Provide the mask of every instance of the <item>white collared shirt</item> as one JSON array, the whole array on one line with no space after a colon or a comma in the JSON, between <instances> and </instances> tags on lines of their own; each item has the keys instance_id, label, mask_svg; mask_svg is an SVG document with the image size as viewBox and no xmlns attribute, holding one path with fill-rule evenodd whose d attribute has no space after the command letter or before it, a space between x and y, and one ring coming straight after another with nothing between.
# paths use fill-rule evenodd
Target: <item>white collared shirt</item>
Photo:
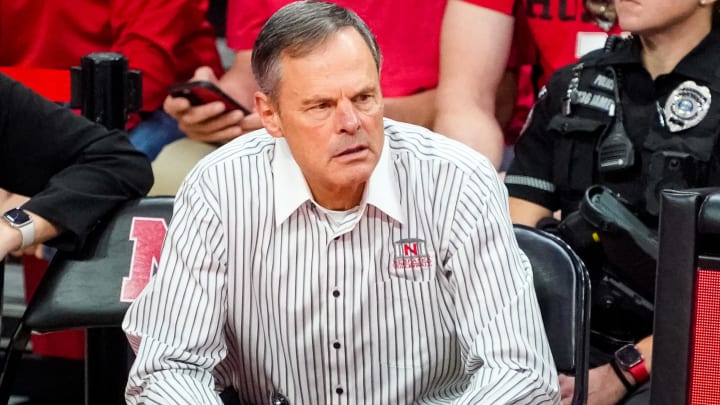
<instances>
[{"instance_id":1,"label":"white collared shirt","mask_svg":"<svg viewBox=\"0 0 720 405\"><path fill-rule=\"evenodd\" d=\"M557 378L535 296L529 263L517 246L508 214L507 194L490 163L469 148L419 127L386 120L384 149L363 195L358 215L347 215L347 221L330 221L313 201L308 187L284 140L272 138L264 130L240 137L204 159L187 178L176 199L175 213L165 242L157 274L128 311L123 326L129 336L142 338L127 386L127 403L220 404L215 388L233 384L245 404L268 404L271 392L280 392L293 404L514 404L559 403Z\"/></svg>"}]
</instances>

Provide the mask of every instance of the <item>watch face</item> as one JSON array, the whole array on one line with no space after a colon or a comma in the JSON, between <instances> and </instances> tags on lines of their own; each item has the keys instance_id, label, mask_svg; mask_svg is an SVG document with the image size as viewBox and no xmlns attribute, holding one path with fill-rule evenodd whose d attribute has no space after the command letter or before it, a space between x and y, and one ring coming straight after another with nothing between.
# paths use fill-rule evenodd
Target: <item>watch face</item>
<instances>
[{"instance_id":1,"label":"watch face","mask_svg":"<svg viewBox=\"0 0 720 405\"><path fill-rule=\"evenodd\" d=\"M30 221L30 217L24 210L15 208L8 211L4 214L4 218L9 222L14 225L20 226Z\"/></svg>"},{"instance_id":2,"label":"watch face","mask_svg":"<svg viewBox=\"0 0 720 405\"><path fill-rule=\"evenodd\" d=\"M617 361L618 365L627 370L642 361L642 356L640 352L636 349L634 345L626 345L621 348L615 353L615 357Z\"/></svg>"}]
</instances>

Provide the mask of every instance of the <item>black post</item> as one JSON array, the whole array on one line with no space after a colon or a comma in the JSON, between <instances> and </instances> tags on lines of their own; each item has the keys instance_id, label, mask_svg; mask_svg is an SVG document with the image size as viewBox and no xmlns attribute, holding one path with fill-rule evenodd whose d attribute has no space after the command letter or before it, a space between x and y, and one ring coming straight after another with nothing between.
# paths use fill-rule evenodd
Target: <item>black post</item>
<instances>
[{"instance_id":1,"label":"black post","mask_svg":"<svg viewBox=\"0 0 720 405\"><path fill-rule=\"evenodd\" d=\"M137 111L141 108L142 80L140 72L128 70L128 59L121 54L109 52L99 52L82 57L80 66L73 67L71 72L72 92L71 107L80 108L85 117L110 129L124 129L129 113ZM128 343L120 327L87 329L86 338L85 381L85 404L124 404L124 390L130 365L132 360Z\"/></svg>"},{"instance_id":2,"label":"black post","mask_svg":"<svg viewBox=\"0 0 720 405\"><path fill-rule=\"evenodd\" d=\"M85 117L110 129L124 129L129 113L140 110L142 88L140 71L129 71L127 58L121 54L109 52L98 52L89 54L81 58L81 65L72 68L71 77L72 84L71 107L80 108Z\"/></svg>"},{"instance_id":3,"label":"black post","mask_svg":"<svg viewBox=\"0 0 720 405\"><path fill-rule=\"evenodd\" d=\"M118 405L125 404L124 397L124 391L128 374L132 361L131 351L123 331L119 328L87 328L86 333L85 393L85 405L97 404Z\"/></svg>"}]
</instances>

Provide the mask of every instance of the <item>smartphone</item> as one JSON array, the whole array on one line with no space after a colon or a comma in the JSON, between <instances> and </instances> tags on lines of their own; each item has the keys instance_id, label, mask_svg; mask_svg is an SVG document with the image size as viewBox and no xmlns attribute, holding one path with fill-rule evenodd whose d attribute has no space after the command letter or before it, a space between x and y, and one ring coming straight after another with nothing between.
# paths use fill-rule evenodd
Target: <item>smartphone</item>
<instances>
[{"instance_id":1,"label":"smartphone","mask_svg":"<svg viewBox=\"0 0 720 405\"><path fill-rule=\"evenodd\" d=\"M205 104L216 101L220 101L224 103L226 111L240 110L248 116L252 112L222 91L212 83L208 81L192 81L190 82L178 83L170 87L169 93L171 97L181 97L185 98L194 106Z\"/></svg>"}]
</instances>

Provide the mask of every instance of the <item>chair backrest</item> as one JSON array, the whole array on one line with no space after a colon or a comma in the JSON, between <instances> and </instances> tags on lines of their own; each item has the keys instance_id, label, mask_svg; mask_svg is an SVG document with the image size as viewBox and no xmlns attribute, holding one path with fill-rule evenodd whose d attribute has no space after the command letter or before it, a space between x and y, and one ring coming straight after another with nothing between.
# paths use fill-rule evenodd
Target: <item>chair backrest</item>
<instances>
[{"instance_id":1,"label":"chair backrest","mask_svg":"<svg viewBox=\"0 0 720 405\"><path fill-rule=\"evenodd\" d=\"M519 246L530 260L533 270L535 288L546 332L554 359L559 372L575 376L575 391L572 404L585 404L587 397L587 378L589 366L590 302L590 283L587 269L581 260L564 241L544 231L516 224L514 230Z\"/></svg>"},{"instance_id":2,"label":"chair backrest","mask_svg":"<svg viewBox=\"0 0 720 405\"><path fill-rule=\"evenodd\" d=\"M113 214L110 220L98 227L88 239L87 244L79 254L70 255L60 252L53 258L46 274L28 306L23 320L30 329L41 332L77 328L119 326L130 303L144 287L157 265L163 240L172 214L173 197L145 197L128 203Z\"/></svg>"}]
</instances>

